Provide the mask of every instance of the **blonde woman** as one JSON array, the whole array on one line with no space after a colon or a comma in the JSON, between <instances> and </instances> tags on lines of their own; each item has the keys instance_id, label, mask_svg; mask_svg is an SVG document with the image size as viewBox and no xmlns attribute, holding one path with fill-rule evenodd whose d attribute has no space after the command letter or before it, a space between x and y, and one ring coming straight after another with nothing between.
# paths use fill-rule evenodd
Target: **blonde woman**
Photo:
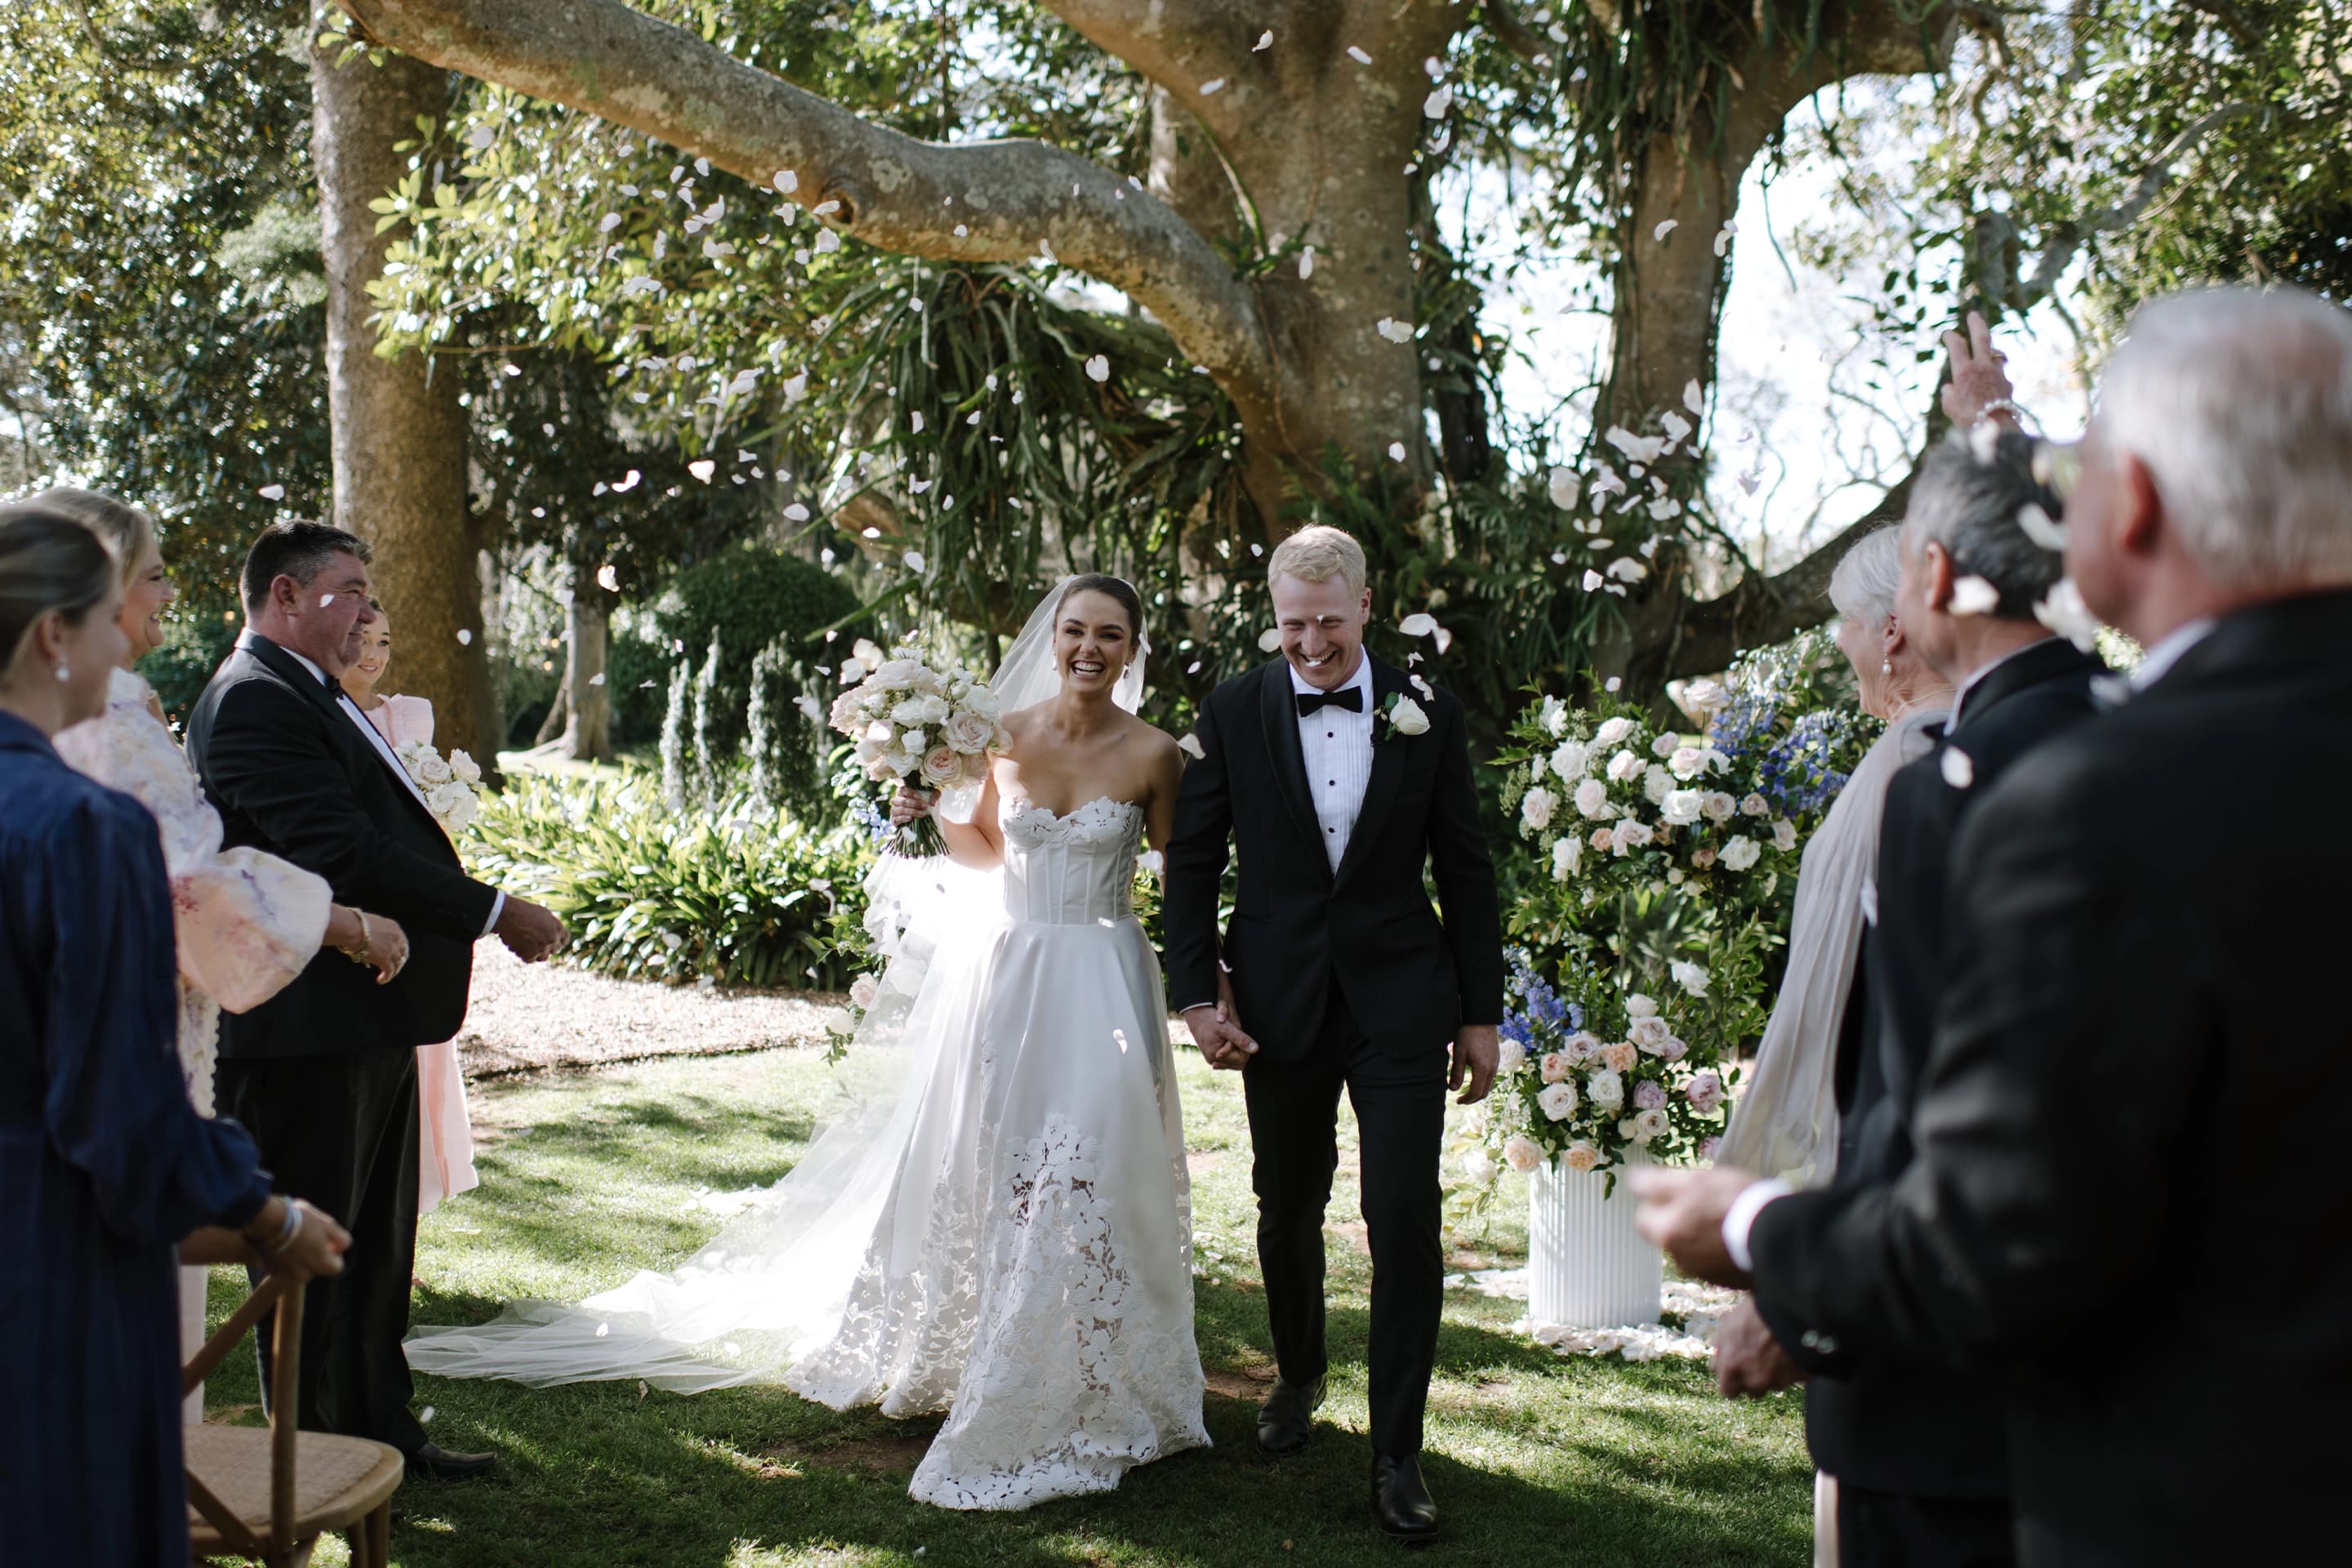
<instances>
[{"instance_id":1,"label":"blonde woman","mask_svg":"<svg viewBox=\"0 0 2352 1568\"><path fill-rule=\"evenodd\" d=\"M99 536L121 564L123 591L116 621L126 650L110 675L106 708L100 715L61 731L53 742L60 756L81 773L137 800L157 821L172 887L179 978L178 1056L190 1102L204 1116L214 1114L214 1070L221 1011L246 1013L281 991L328 947L371 965L387 981L405 960L406 937L395 921L334 904L326 881L275 857L249 848L223 849L220 818L205 801L152 689L131 667L163 643L163 614L177 599L149 518L139 509L97 492L60 487L26 503L72 518ZM184 1350L202 1343L207 1270L194 1266L181 1269L181 1318ZM202 1388L188 1396L187 1419L202 1419Z\"/></svg>"},{"instance_id":2,"label":"blonde woman","mask_svg":"<svg viewBox=\"0 0 2352 1568\"><path fill-rule=\"evenodd\" d=\"M429 1214L445 1198L473 1189L480 1182L474 1164L469 1110L457 1045L454 1040L416 1047L420 1139L418 1215ZM432 744L435 731L435 712L428 699L377 692L392 657L393 638L389 617L378 604L374 624L361 627L362 657L341 678L341 687L364 716L394 748L414 742Z\"/></svg>"}]
</instances>

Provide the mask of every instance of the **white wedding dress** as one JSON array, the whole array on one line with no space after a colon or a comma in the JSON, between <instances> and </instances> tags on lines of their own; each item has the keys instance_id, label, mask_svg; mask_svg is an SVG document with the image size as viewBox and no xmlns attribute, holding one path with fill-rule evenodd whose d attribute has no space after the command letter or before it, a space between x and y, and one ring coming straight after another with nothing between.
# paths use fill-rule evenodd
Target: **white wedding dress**
<instances>
[{"instance_id":1,"label":"white wedding dress","mask_svg":"<svg viewBox=\"0 0 2352 1568\"><path fill-rule=\"evenodd\" d=\"M413 1367L436 1375L507 1377L534 1384L635 1376L677 1390L773 1380L835 1408L873 1404L891 1416L949 1413L909 1489L918 1500L956 1509L1009 1509L1114 1488L1128 1468L1209 1441L1202 1421L1204 1381L1193 1334L1190 1202L1179 1102L1160 969L1129 902L1144 820L1139 805L1099 797L1066 816L1017 802L1003 808L1003 870L982 876L934 861L885 860L871 883L878 927L896 956L847 1066L872 1080L791 1173L674 1276L645 1275L574 1310L528 1304L481 1328L419 1331L407 1346ZM898 931L912 882L931 912Z\"/></svg>"}]
</instances>

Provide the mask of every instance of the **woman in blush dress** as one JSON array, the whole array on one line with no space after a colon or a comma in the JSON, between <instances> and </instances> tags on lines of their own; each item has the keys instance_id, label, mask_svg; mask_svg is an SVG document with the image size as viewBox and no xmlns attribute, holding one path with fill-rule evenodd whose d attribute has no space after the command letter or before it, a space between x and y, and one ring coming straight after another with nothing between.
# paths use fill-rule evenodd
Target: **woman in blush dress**
<instances>
[{"instance_id":1,"label":"woman in blush dress","mask_svg":"<svg viewBox=\"0 0 2352 1568\"><path fill-rule=\"evenodd\" d=\"M478 1186L469 1112L457 1044L454 1040L416 1047L420 1141L418 1215L429 1214L444 1199ZM389 618L379 604L374 625L363 627L362 658L341 677L342 689L394 750L408 742L434 743L434 710L428 699L376 691L388 668L393 645Z\"/></svg>"},{"instance_id":2,"label":"woman in blush dress","mask_svg":"<svg viewBox=\"0 0 2352 1568\"><path fill-rule=\"evenodd\" d=\"M94 779L137 800L157 822L172 884L174 935L179 967L177 1047L191 1105L203 1116L214 1115L214 1067L221 1010L244 1013L276 995L328 947L370 963L388 981L405 957L406 938L396 921L335 904L323 879L251 848L222 849L222 828L171 732L154 693L131 667L163 643L162 615L176 598L150 518L135 507L97 492L59 487L27 502L72 518L95 533L121 564L122 599L116 625L124 635L125 653L110 675L103 713L58 732L53 743L63 760ZM183 1349L192 1351L203 1342L208 1270L193 1265L180 1271ZM202 1387L188 1395L186 1419L202 1419Z\"/></svg>"},{"instance_id":3,"label":"woman in blush dress","mask_svg":"<svg viewBox=\"0 0 2352 1568\"><path fill-rule=\"evenodd\" d=\"M294 1281L338 1272L348 1236L310 1205L272 1194L251 1139L235 1123L197 1115L168 1047L176 1022L174 893L156 822L138 802L68 766L53 749L57 733L101 714L126 640L116 620L121 594L116 560L79 520L42 505L0 507L0 1559L11 1563L184 1568L190 1562L174 1312L174 1246L202 1226L236 1226Z\"/></svg>"}]
</instances>

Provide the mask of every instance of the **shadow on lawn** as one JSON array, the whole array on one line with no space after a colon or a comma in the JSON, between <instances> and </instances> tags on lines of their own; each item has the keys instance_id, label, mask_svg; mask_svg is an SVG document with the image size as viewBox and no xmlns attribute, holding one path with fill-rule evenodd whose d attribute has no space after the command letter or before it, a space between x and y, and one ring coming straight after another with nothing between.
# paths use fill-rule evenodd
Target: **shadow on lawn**
<instances>
[{"instance_id":1,"label":"shadow on lawn","mask_svg":"<svg viewBox=\"0 0 2352 1568\"><path fill-rule=\"evenodd\" d=\"M1213 1568L1257 1561L1349 1568L1386 1547L1368 1519L1369 1441L1331 1410L1306 1454L1276 1462L1255 1449L1255 1379L1230 1374L1236 1361L1263 1372L1267 1357L1241 1331L1263 1321L1258 1292L1229 1287L1202 1291L1202 1344L1216 1384L1204 1413L1214 1445L1131 1471L1116 1492L1009 1513L952 1513L913 1502L905 1490L940 1418L891 1421L870 1410L836 1413L772 1387L677 1397L628 1384L586 1384L536 1391L508 1384L419 1379L418 1399L437 1404L436 1441L499 1450L504 1474L473 1485L415 1484L402 1494L410 1517L394 1542L403 1568L508 1562L703 1565L877 1562L924 1549L923 1568L968 1563L1050 1568L1083 1563ZM1578 1378L1579 1369L1514 1336L1449 1323L1439 1351L1439 1394L1507 1374L1550 1402L1530 1432L1502 1408L1484 1428L1435 1403L1426 1468L1454 1548L1495 1560L1553 1564L1797 1563L1811 1545L1790 1523L1787 1500L1759 1494L1801 1484L1801 1468L1690 1440L1659 1412L1639 1408L1646 1391L1590 1410L1590 1426L1534 1379ZM1367 1313L1340 1305L1329 1316L1335 1373L1360 1381ZM1524 1446L1509 1470L1452 1456L1478 1449L1488 1436ZM446 1298L420 1306L419 1317L457 1304Z\"/></svg>"}]
</instances>

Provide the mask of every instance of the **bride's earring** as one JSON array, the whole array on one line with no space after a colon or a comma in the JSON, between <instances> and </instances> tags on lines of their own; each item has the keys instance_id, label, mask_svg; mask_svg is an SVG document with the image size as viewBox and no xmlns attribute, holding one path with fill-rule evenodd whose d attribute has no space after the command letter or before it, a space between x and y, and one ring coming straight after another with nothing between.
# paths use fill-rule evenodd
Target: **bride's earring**
<instances>
[{"instance_id":1,"label":"bride's earring","mask_svg":"<svg viewBox=\"0 0 2352 1568\"><path fill-rule=\"evenodd\" d=\"M1882 659L1882 675L1891 675L1892 668L1890 659Z\"/></svg>"},{"instance_id":2,"label":"bride's earring","mask_svg":"<svg viewBox=\"0 0 2352 1568\"><path fill-rule=\"evenodd\" d=\"M61 683L65 683L70 680L70 670L68 666L61 664L56 668L55 674L57 680Z\"/></svg>"}]
</instances>

